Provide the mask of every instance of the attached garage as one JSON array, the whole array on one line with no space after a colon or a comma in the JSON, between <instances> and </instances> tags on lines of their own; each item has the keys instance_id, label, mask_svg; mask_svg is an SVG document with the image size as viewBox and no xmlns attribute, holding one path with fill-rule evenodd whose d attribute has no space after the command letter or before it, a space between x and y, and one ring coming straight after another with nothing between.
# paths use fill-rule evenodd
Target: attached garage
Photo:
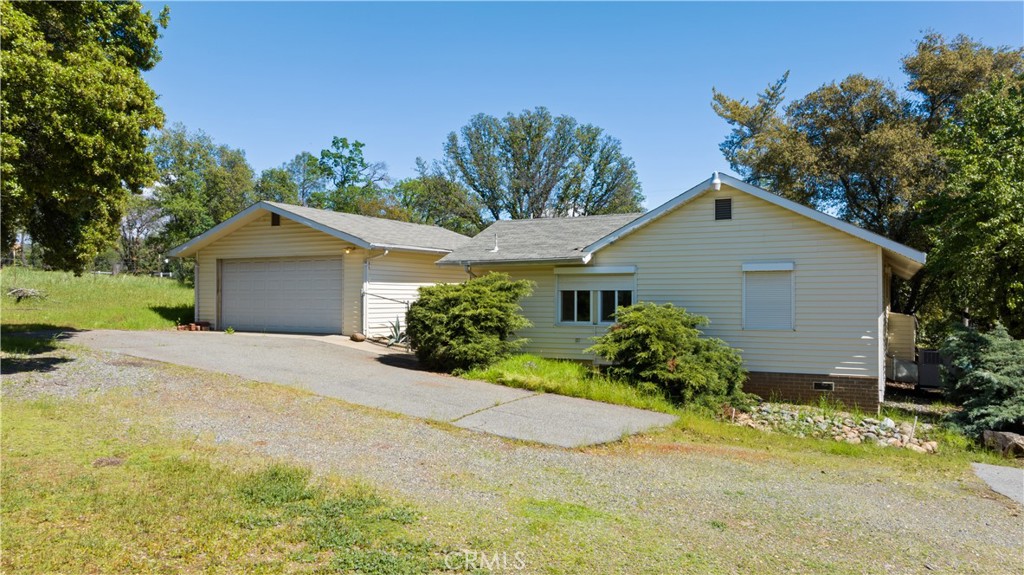
<instances>
[{"instance_id":1,"label":"attached garage","mask_svg":"<svg viewBox=\"0 0 1024 575\"><path fill-rule=\"evenodd\" d=\"M271 202L260 202L170 252L173 257L194 258L196 266L195 301L195 320L210 322L216 329L261 332L385 335L395 318L404 323L404 312L418 294L418 286L466 280L463 270L435 266L436 261L470 238L441 228Z\"/></svg>"},{"instance_id":2,"label":"attached garage","mask_svg":"<svg viewBox=\"0 0 1024 575\"><path fill-rule=\"evenodd\" d=\"M343 281L342 258L289 258L285 259L246 259L221 261L220 325L242 331L308 333L343 333Z\"/></svg>"}]
</instances>

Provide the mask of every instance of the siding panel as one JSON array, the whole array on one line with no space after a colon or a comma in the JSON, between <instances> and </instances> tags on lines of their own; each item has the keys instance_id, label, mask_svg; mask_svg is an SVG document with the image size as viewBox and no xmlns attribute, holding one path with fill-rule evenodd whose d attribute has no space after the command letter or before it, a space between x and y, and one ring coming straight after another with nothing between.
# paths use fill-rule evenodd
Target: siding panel
<instances>
[{"instance_id":1,"label":"siding panel","mask_svg":"<svg viewBox=\"0 0 1024 575\"><path fill-rule=\"evenodd\" d=\"M707 335L721 338L741 350L747 369L753 371L878 377L879 276L882 272L876 246L724 185L722 190L709 192L594 255L590 266L637 265L636 280L639 300L674 304L710 318ZM533 295L521 304L534 325L520 333L530 339L524 351L551 357L589 359L582 351L606 328L599 326L560 326L555 323L555 279L552 266L501 267L516 278L530 279L538 283ZM794 261L795 330L759 331L742 329L742 263ZM714 199L732 197L732 220L714 220Z\"/></svg>"},{"instance_id":2,"label":"siding panel","mask_svg":"<svg viewBox=\"0 0 1024 575\"><path fill-rule=\"evenodd\" d=\"M437 266L435 262L442 256L435 254L425 254L406 252L392 252L385 256L369 261L369 281L367 285L367 336L383 336L390 333L390 325L398 318L404 327L407 306L418 298L418 287L444 283L462 283L467 277L462 268L455 266Z\"/></svg>"}]
</instances>

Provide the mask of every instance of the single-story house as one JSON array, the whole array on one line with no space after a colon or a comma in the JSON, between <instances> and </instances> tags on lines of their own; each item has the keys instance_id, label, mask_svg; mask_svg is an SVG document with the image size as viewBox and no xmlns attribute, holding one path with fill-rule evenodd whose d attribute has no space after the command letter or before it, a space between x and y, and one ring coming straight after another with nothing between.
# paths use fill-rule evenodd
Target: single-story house
<instances>
[{"instance_id":1,"label":"single-story house","mask_svg":"<svg viewBox=\"0 0 1024 575\"><path fill-rule=\"evenodd\" d=\"M594 216L576 218L499 221L439 260L440 267L458 267L474 275L498 270L536 283L534 294L522 302L524 314L534 325L518 334L529 339L524 351L548 357L594 360L583 351L614 322L615 307L639 301L674 304L711 319L705 333L740 349L750 375L745 389L763 396L809 401L825 391L848 403L873 408L884 396L889 287L892 273L907 280L923 266L926 254L723 174L717 174L646 214Z\"/></svg>"},{"instance_id":2,"label":"single-story house","mask_svg":"<svg viewBox=\"0 0 1024 575\"><path fill-rule=\"evenodd\" d=\"M269 332L387 335L396 318L403 323L408 304L416 299L419 287L442 282L462 282L466 276L462 269L434 265L439 258L469 241L467 236L436 227L264 201L252 206L170 252L173 257L195 257L195 320L208 322L216 329Z\"/></svg>"},{"instance_id":3,"label":"single-story house","mask_svg":"<svg viewBox=\"0 0 1024 575\"><path fill-rule=\"evenodd\" d=\"M806 401L826 392L848 403L871 408L884 398L888 332L908 322L889 322L889 288L893 274L909 280L924 264L925 254L726 175L718 173L648 213L496 222L472 239L440 228L262 201L172 251L171 256L196 258L196 320L210 322L216 329L384 335L417 296L418 287L499 271L536 283L533 294L522 302L523 312L533 325L517 334L529 340L523 351L554 358L595 360L583 351L612 324L616 307L640 301L675 304L711 319L705 333L740 349L750 377L744 389L764 396Z\"/></svg>"}]
</instances>

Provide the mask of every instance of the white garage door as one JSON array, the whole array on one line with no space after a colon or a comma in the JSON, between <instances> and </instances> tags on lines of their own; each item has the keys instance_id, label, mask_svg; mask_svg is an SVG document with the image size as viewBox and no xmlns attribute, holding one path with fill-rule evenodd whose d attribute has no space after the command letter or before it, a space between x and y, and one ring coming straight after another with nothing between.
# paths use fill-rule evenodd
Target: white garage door
<instances>
[{"instance_id":1,"label":"white garage door","mask_svg":"<svg viewBox=\"0 0 1024 575\"><path fill-rule=\"evenodd\" d=\"M221 263L221 327L244 331L313 333L342 333L342 262L341 258L327 259L304 258L281 260L226 260Z\"/></svg>"}]
</instances>

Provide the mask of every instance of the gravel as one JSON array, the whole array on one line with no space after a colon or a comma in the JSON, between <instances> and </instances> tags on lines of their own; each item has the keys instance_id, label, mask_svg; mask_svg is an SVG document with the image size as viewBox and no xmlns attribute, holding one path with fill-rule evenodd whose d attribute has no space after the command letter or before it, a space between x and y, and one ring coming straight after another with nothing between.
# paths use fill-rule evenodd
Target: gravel
<instances>
[{"instance_id":1,"label":"gravel","mask_svg":"<svg viewBox=\"0 0 1024 575\"><path fill-rule=\"evenodd\" d=\"M115 354L63 347L45 356L62 359L43 371L9 371L11 357L5 357L4 399L50 396L87 398L102 403L110 390L127 389L139 408L133 417L155 417L183 433L308 465L316 472L363 480L425 509L446 510L456 517L484 517L495 527L517 522L517 501L554 500L584 505L610 518L630 554L657 544L711 555L714 568L727 572L747 571L760 565L791 565L797 556L806 571L823 570L822 566L843 565L839 572L920 573L1019 573L1022 567L1024 522L1019 505L992 494L967 469L960 477L921 477L839 457L832 460L808 459L809 463L757 450L673 441L670 434L643 435L609 446L570 450L528 444L356 406L294 390Z\"/></svg>"}]
</instances>

